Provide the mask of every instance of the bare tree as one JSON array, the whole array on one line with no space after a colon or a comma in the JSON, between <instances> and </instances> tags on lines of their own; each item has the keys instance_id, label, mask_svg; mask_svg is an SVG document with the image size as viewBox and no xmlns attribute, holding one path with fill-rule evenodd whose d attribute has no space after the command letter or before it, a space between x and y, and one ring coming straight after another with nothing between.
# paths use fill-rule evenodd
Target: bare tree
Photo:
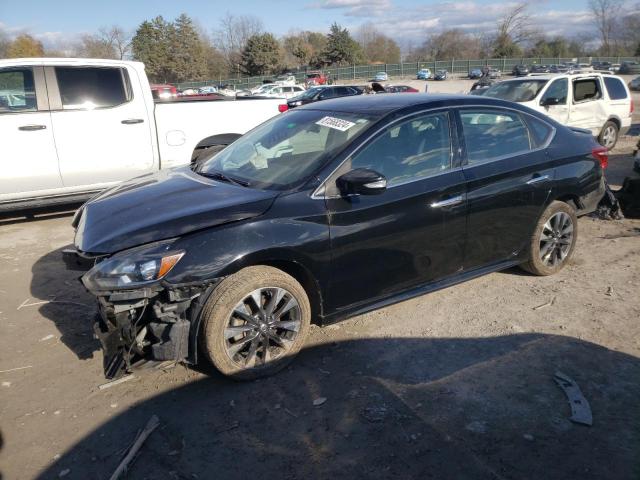
<instances>
[{"instance_id":1,"label":"bare tree","mask_svg":"<svg viewBox=\"0 0 640 480\"><path fill-rule=\"evenodd\" d=\"M528 12L528 3L524 2L515 5L505 13L498 24L497 35L499 37L509 38L514 44L520 44L531 39L535 32L532 26L532 22L531 17Z\"/></svg>"},{"instance_id":2,"label":"bare tree","mask_svg":"<svg viewBox=\"0 0 640 480\"><path fill-rule=\"evenodd\" d=\"M220 20L218 29L214 31L214 37L218 48L224 56L230 71L235 71L241 62L241 56L249 38L264 32L264 27L262 22L259 18L249 15L235 16L227 12L224 17Z\"/></svg>"},{"instance_id":3,"label":"bare tree","mask_svg":"<svg viewBox=\"0 0 640 480\"><path fill-rule=\"evenodd\" d=\"M97 34L91 35L84 35L81 39L81 43L78 49L78 55L83 57L96 58L123 59L129 55L131 48L131 36L120 27L116 26L100 28Z\"/></svg>"},{"instance_id":4,"label":"bare tree","mask_svg":"<svg viewBox=\"0 0 640 480\"><path fill-rule=\"evenodd\" d=\"M610 55L612 51L615 42L614 35L617 23L617 17L623 5L623 0L589 0L589 7L594 16L594 23L600 35L602 43L602 52L606 55Z\"/></svg>"}]
</instances>

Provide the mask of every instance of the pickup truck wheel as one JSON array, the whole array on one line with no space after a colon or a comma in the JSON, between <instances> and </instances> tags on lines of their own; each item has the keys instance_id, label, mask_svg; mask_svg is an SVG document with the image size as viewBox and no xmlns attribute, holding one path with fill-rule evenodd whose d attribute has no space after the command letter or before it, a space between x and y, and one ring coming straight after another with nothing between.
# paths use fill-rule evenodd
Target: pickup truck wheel
<instances>
[{"instance_id":1,"label":"pickup truck wheel","mask_svg":"<svg viewBox=\"0 0 640 480\"><path fill-rule=\"evenodd\" d=\"M212 293L203 309L202 343L204 352L212 364L223 374L239 380L250 380L274 374L290 363L303 346L309 330L311 314L311 307L304 288L291 276L280 270L266 266L255 266L245 268L223 280Z\"/></svg>"},{"instance_id":2,"label":"pickup truck wheel","mask_svg":"<svg viewBox=\"0 0 640 480\"><path fill-rule=\"evenodd\" d=\"M564 202L554 201L548 206L539 219L529 244L529 261L521 265L524 270L536 275L545 276L554 274L561 270L569 261L573 253L577 238L577 218L574 208Z\"/></svg>"},{"instance_id":3,"label":"pickup truck wheel","mask_svg":"<svg viewBox=\"0 0 640 480\"><path fill-rule=\"evenodd\" d=\"M617 142L619 134L619 130L617 124L611 121L607 121L603 127L598 139L599 143L603 146L610 150L614 148Z\"/></svg>"}]
</instances>

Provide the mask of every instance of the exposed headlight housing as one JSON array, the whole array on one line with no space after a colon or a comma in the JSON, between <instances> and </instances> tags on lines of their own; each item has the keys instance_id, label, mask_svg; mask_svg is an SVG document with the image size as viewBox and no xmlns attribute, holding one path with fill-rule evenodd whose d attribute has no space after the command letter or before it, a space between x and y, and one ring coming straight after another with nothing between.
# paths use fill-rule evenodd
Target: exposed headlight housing
<instances>
[{"instance_id":1,"label":"exposed headlight housing","mask_svg":"<svg viewBox=\"0 0 640 480\"><path fill-rule=\"evenodd\" d=\"M97 264L81 278L86 288L91 291L114 290L137 288L153 284L167 275L185 254L183 250L170 250L171 245L164 245L147 250L141 250L127 251L116 255Z\"/></svg>"}]
</instances>

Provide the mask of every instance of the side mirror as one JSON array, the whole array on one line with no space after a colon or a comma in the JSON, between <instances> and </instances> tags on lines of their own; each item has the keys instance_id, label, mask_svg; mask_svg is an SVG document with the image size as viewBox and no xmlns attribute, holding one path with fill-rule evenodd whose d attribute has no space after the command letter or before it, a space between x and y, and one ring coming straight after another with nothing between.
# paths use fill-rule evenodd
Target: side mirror
<instances>
[{"instance_id":1,"label":"side mirror","mask_svg":"<svg viewBox=\"0 0 640 480\"><path fill-rule=\"evenodd\" d=\"M382 193L386 190L387 184L386 178L378 172L368 169L360 168L348 172L339 177L336 181L336 185L342 194L347 195L352 194L373 195Z\"/></svg>"},{"instance_id":2,"label":"side mirror","mask_svg":"<svg viewBox=\"0 0 640 480\"><path fill-rule=\"evenodd\" d=\"M560 99L551 97L550 97L543 99L541 102L541 106L552 106L560 104Z\"/></svg>"}]
</instances>

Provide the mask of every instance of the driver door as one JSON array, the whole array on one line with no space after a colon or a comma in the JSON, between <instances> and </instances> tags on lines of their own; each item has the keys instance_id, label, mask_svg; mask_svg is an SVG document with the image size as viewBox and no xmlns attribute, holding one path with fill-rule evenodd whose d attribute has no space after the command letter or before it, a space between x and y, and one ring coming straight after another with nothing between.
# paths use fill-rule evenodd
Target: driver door
<instances>
[{"instance_id":1,"label":"driver door","mask_svg":"<svg viewBox=\"0 0 640 480\"><path fill-rule=\"evenodd\" d=\"M557 79L552 82L541 97L540 104L545 114L564 125L568 125L569 116L568 93L568 78L560 78L562 79ZM550 100L552 104L546 105Z\"/></svg>"},{"instance_id":2,"label":"driver door","mask_svg":"<svg viewBox=\"0 0 640 480\"><path fill-rule=\"evenodd\" d=\"M325 197L330 223L330 238L332 254L330 287L327 301L329 310L364 304L453 274L461 269L466 232L466 213L465 180L460 168L454 168L453 144L448 110L435 113L423 113L393 124L368 141L345 161L327 181ZM387 180L387 189L379 195L343 195L335 183L340 176L356 168L366 168L384 175Z\"/></svg>"}]
</instances>

